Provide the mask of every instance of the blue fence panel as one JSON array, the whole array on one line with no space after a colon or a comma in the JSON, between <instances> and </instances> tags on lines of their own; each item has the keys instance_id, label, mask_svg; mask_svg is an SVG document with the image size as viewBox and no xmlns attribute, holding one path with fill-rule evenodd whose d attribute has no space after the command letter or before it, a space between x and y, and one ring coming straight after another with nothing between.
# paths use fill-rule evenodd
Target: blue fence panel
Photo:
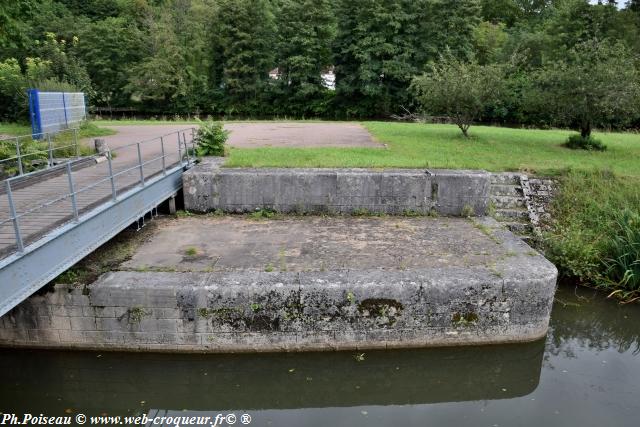
<instances>
[{"instance_id":1,"label":"blue fence panel","mask_svg":"<svg viewBox=\"0 0 640 427\"><path fill-rule=\"evenodd\" d=\"M84 94L80 93L52 92L42 92L36 89L28 89L29 103L32 127L32 132L34 139L40 139L43 133L54 133L74 126L78 124L86 118L86 110Z\"/></svg>"}]
</instances>

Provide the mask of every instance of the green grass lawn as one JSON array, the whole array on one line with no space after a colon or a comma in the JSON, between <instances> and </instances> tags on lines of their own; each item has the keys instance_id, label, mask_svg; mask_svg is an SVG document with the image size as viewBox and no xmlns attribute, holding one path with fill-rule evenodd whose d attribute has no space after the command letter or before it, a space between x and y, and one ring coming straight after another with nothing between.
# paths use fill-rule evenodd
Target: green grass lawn
<instances>
[{"instance_id":1,"label":"green grass lawn","mask_svg":"<svg viewBox=\"0 0 640 427\"><path fill-rule=\"evenodd\" d=\"M555 175L569 168L586 170L597 168L609 169L622 176L640 176L640 134L630 133L595 133L596 137L601 139L608 147L607 152L590 152L579 150L572 150L561 146L572 132L563 130L537 130L476 126L470 129L471 138L465 139L455 125L375 122L362 123L378 141L387 144L387 148L281 148L231 149L227 167L356 167L379 168L422 168L483 169L490 171L524 171L532 173Z\"/></svg>"}]
</instances>

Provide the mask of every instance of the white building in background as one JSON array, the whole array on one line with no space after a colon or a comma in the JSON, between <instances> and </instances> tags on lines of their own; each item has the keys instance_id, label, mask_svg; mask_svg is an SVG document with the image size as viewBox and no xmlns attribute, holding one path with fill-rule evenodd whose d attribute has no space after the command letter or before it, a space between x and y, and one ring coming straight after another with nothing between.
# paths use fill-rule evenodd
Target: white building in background
<instances>
[{"instance_id":1,"label":"white building in background","mask_svg":"<svg viewBox=\"0 0 640 427\"><path fill-rule=\"evenodd\" d=\"M330 90L335 90L335 71L333 66L331 66L321 72L321 75L323 86Z\"/></svg>"},{"instance_id":2,"label":"white building in background","mask_svg":"<svg viewBox=\"0 0 640 427\"><path fill-rule=\"evenodd\" d=\"M335 90L335 76L334 67L330 66L325 69L321 72L322 85L326 88L330 90ZM269 73L269 78L275 80L279 80L281 75L281 74L278 68L273 68Z\"/></svg>"}]
</instances>

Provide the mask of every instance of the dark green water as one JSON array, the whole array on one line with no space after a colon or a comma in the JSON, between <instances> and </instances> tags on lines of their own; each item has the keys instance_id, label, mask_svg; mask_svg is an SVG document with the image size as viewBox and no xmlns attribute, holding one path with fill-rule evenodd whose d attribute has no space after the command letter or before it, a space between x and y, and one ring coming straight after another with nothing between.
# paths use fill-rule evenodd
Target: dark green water
<instances>
[{"instance_id":1,"label":"dark green water","mask_svg":"<svg viewBox=\"0 0 640 427\"><path fill-rule=\"evenodd\" d=\"M621 306L589 291L561 287L558 292L547 339L531 344L469 348L367 352L359 362L354 352L336 353L233 355L182 355L0 350L0 412L63 415L66 410L73 413L122 415L146 413L153 409L193 412L251 414L253 426L541 426L640 426L640 306Z\"/></svg>"}]
</instances>

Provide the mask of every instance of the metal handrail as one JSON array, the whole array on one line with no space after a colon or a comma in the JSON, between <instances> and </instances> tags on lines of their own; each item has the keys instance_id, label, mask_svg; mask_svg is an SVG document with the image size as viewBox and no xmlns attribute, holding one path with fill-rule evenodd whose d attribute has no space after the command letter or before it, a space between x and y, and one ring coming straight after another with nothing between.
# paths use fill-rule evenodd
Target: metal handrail
<instances>
[{"instance_id":1,"label":"metal handrail","mask_svg":"<svg viewBox=\"0 0 640 427\"><path fill-rule=\"evenodd\" d=\"M170 156L165 151L166 138L173 135L177 135L178 161L181 168L185 166L184 160L186 156L186 166L190 166L196 158L190 153L195 152L195 128L188 128L139 142L128 144L109 151L105 154L98 154L85 158L71 160L55 167L65 169L68 180L69 192L19 213L17 212L13 197L12 183L17 180L24 179L25 176L35 174L35 172L6 179L5 185L9 208L10 218L0 221L0 226L12 221L17 249L20 254L24 251L24 241L19 219L67 199L71 199L73 221L80 221L80 212L77 202L77 196L108 181L111 183L111 201L115 203L118 199L118 189L115 181L117 177L135 170L140 170L140 178L138 183L141 187L145 187L145 179L144 166L162 160L162 170L153 174L161 173L166 176L167 170L166 158ZM88 158L97 158L106 156L108 164L108 176L77 189L73 174L73 165ZM138 161L133 166L114 172L112 163L113 159L113 154L136 146ZM153 142L160 142L161 154L143 162L141 145ZM188 147L186 132L191 131L191 151Z\"/></svg>"}]
</instances>

